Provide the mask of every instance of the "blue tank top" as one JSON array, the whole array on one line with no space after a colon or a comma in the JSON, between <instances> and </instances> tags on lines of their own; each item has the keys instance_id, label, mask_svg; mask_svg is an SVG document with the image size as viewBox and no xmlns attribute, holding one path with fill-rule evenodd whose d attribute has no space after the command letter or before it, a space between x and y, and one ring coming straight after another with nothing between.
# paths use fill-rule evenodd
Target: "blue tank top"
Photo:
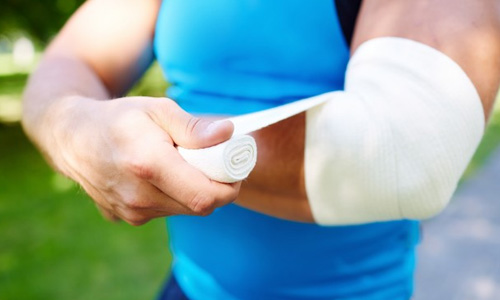
<instances>
[{"instance_id":1,"label":"blue tank top","mask_svg":"<svg viewBox=\"0 0 500 300\"><path fill-rule=\"evenodd\" d=\"M207 217L177 216L168 218L169 239L173 256L173 271L182 289L193 300L230 299L410 299L414 266L414 251L418 233L418 223L411 221L383 222L363 225L326 227L282 220L264 215L233 205L227 205ZM343 88L343 80L349 52L340 28L333 0L304 1L300 0L164 0L158 18L154 45L157 58L171 86L166 93L189 112L200 114L238 114L258 111L303 98Z\"/></svg>"}]
</instances>

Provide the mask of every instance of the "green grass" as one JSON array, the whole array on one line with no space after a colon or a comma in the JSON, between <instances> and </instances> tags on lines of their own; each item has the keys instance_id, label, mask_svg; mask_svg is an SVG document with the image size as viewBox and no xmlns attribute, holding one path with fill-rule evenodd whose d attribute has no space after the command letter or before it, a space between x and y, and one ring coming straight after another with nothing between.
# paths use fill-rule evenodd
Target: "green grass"
<instances>
[{"instance_id":1,"label":"green grass","mask_svg":"<svg viewBox=\"0 0 500 300\"><path fill-rule=\"evenodd\" d=\"M27 79L28 74L13 74L7 75L0 76L0 122L8 123L17 122L19 121L21 113L21 103L19 100L21 91L23 86Z\"/></svg>"},{"instance_id":2,"label":"green grass","mask_svg":"<svg viewBox=\"0 0 500 300\"><path fill-rule=\"evenodd\" d=\"M24 136L19 125L0 125L0 212L0 299L152 299L166 274L170 262L163 219L156 220L142 227L133 227L124 223L114 224L105 221L101 218L90 199L74 184L51 170Z\"/></svg>"},{"instance_id":3,"label":"green grass","mask_svg":"<svg viewBox=\"0 0 500 300\"><path fill-rule=\"evenodd\" d=\"M51 170L37 151L26 138L15 116L0 123L0 299L153 299L168 273L171 258L169 252L164 219L155 220L142 227L133 227L125 223L115 224L104 221L89 198L73 183ZM0 116L6 113L3 108L19 105L19 99L27 75L17 74L0 77ZM154 67L134 90L134 94L162 95L165 87L158 68Z\"/></svg>"},{"instance_id":4,"label":"green grass","mask_svg":"<svg viewBox=\"0 0 500 300\"><path fill-rule=\"evenodd\" d=\"M24 135L19 125L19 98L27 76L20 74L0 75L0 299L153 299L167 273L170 261L163 219L153 221L142 227L133 227L124 223L113 224L103 220L88 197L74 184L51 170ZM496 109L487 132L466 173L465 178L472 176L486 162L487 158L500 142L500 109ZM130 93L134 95L163 96L166 85L163 81L159 67L155 65ZM10 108L10 117L1 118L5 114L5 107Z\"/></svg>"}]
</instances>

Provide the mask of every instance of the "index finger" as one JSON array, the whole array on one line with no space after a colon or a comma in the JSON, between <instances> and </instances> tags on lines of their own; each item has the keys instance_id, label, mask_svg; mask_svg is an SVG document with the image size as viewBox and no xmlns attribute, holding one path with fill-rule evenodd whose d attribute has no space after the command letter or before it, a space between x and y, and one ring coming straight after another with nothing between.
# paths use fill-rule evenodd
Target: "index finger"
<instances>
[{"instance_id":1,"label":"index finger","mask_svg":"<svg viewBox=\"0 0 500 300\"><path fill-rule=\"evenodd\" d=\"M135 151L141 155L133 168L135 175L149 182L171 198L191 210L196 214L205 215L210 213L213 209L230 203L236 199L239 189L240 183L221 183L211 180L200 171L185 161L180 155L177 150L165 137L166 133L159 129L153 131L149 131L146 135L143 135L141 141L135 144L140 148Z\"/></svg>"}]
</instances>

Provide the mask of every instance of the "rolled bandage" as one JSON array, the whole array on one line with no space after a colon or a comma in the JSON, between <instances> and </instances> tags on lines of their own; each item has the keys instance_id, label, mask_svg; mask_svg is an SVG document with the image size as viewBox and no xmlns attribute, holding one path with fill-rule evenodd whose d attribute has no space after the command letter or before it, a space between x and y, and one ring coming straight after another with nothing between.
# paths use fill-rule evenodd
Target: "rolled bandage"
<instances>
[{"instance_id":1,"label":"rolled bandage","mask_svg":"<svg viewBox=\"0 0 500 300\"><path fill-rule=\"evenodd\" d=\"M212 147L199 149L189 149L178 147L179 154L189 163L194 166L205 174L211 179L221 182L230 183L240 181L246 178L252 170L256 164L257 150L256 144L254 138L248 135L240 135L234 137L227 141Z\"/></svg>"},{"instance_id":2,"label":"rolled bandage","mask_svg":"<svg viewBox=\"0 0 500 300\"><path fill-rule=\"evenodd\" d=\"M312 213L317 223L325 225L339 225L403 219L421 219L430 217L441 211L448 203L482 136L485 123L482 105L476 89L465 73L452 59L435 49L420 43L406 39L385 37L371 40L361 45L350 60L346 73L345 90L324 94L271 109L230 119L235 125L234 135L229 141L210 148L195 150L178 149L182 156L212 179L223 182L234 182L246 178L255 164L256 154L255 143L247 144L254 149L245 152L235 151L236 159L227 154L239 147L229 145L248 142L252 137L242 138L247 134L306 110L305 171L306 190ZM234 165L243 166L242 171L235 171L227 167ZM250 155L244 158L242 153Z\"/></svg>"},{"instance_id":3,"label":"rolled bandage","mask_svg":"<svg viewBox=\"0 0 500 300\"><path fill-rule=\"evenodd\" d=\"M199 149L189 149L178 147L179 154L189 163L201 171L209 178L216 181L227 183L231 183L243 180L248 176L255 166L257 157L257 148L254 138L247 134L290 117L322 103L328 100L328 97L316 96L266 110L234 117L227 119L234 124L234 129L233 136L227 141L211 147Z\"/></svg>"}]
</instances>

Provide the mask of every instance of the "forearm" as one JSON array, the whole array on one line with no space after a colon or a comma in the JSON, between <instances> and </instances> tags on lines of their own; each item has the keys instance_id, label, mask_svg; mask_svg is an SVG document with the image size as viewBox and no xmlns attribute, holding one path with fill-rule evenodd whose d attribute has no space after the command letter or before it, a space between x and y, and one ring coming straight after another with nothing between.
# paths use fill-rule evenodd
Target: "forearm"
<instances>
[{"instance_id":1,"label":"forearm","mask_svg":"<svg viewBox=\"0 0 500 300\"><path fill-rule=\"evenodd\" d=\"M345 91L325 94L319 97L329 100L324 104L307 111L305 153L305 177L307 194L314 220L323 224L347 224L410 218L424 218L434 215L445 207L457 183L481 136L484 125L483 111L475 88L458 65L441 53L427 46L406 39L384 38L371 41L362 46L352 58L347 70ZM280 154L276 154L274 159L267 159L267 166L278 165ZM272 187L267 191L280 196L284 194L275 191L279 188ZM274 215L279 216L287 210L275 210ZM271 151L285 150L283 147L273 147ZM269 184L274 177L269 177L264 182ZM277 169L286 173L287 168ZM284 138L278 134L275 139ZM287 178L283 174L276 177Z\"/></svg>"},{"instance_id":2,"label":"forearm","mask_svg":"<svg viewBox=\"0 0 500 300\"><path fill-rule=\"evenodd\" d=\"M451 58L462 68L473 83L480 96L486 118L489 116L497 91L500 78L500 24L500 2L493 0L468 1L464 0L439 0L435 1L389 0L382 1L374 0L364 0L356 25L351 48L353 53L364 42L377 37L392 36L411 39L430 46L442 52Z\"/></svg>"},{"instance_id":3,"label":"forearm","mask_svg":"<svg viewBox=\"0 0 500 300\"><path fill-rule=\"evenodd\" d=\"M81 96L100 100L109 98L109 93L93 70L90 67L80 60L73 58L58 56L53 56L49 54L44 57L36 71L31 76L23 96L23 127L30 138L46 153L46 144L51 142L46 140L50 136L51 124L56 121L61 110L61 103L67 96Z\"/></svg>"},{"instance_id":4,"label":"forearm","mask_svg":"<svg viewBox=\"0 0 500 300\"><path fill-rule=\"evenodd\" d=\"M297 115L252 133L252 135L256 140L258 151L257 164L247 180L243 182L236 204L266 214L281 218L303 222L314 222L307 199L304 182L304 163L305 113Z\"/></svg>"},{"instance_id":5,"label":"forearm","mask_svg":"<svg viewBox=\"0 0 500 300\"><path fill-rule=\"evenodd\" d=\"M64 101L70 96L80 96L80 98L101 100L122 95L144 71L152 61L152 35L157 11L160 1L154 0L145 1L135 0L122 1L118 0L102 1L86 1L72 17L48 47L38 68L31 76L24 94L23 126L29 137L46 153L54 142L50 140L54 124L61 126L61 114L78 114L67 106L73 102Z\"/></svg>"},{"instance_id":6,"label":"forearm","mask_svg":"<svg viewBox=\"0 0 500 300\"><path fill-rule=\"evenodd\" d=\"M404 105L415 105L418 110L442 101L437 97L431 97L425 101L426 85L425 81L416 85L414 90L399 91L395 95L399 101L387 106L387 102L380 102L378 109L385 107L396 114L404 115L408 122L419 125L412 131L405 134L421 142L414 144L392 139L386 129L395 126L388 123L392 116L380 110L366 109L375 103L373 98L384 99L380 91L388 91L387 97L391 97L393 87L400 76L411 76L411 70L398 75L387 72L392 66L381 67L380 75L372 74L374 80L363 80L372 90L352 85L344 96L344 101L336 101L340 106L331 105L330 115L324 115L323 121L330 124L331 131L327 135L338 151L331 149L329 162L316 166L333 169L320 178L323 182L320 186L330 185L334 189L329 193L331 200L338 200L338 214L342 212L342 208L352 206L353 218L338 216L334 222L361 222L405 217L405 211L402 216L397 212L398 208L397 202L401 194L412 195L412 201L416 200L418 193L435 188L432 183L443 179L434 175L429 167L437 162L448 158L441 152L432 150L434 143L464 137L465 131L458 134L444 123L435 125L435 130L426 133L430 115L434 118L458 118L463 112L451 111L455 105L452 100L441 107L449 107L450 111L442 111L443 115L435 115L435 111L429 110L422 120L415 120L415 114ZM365 1L364 7L361 13L353 45L354 51L361 44L371 39L384 36L397 36L418 41L431 46L452 58L467 74L481 97L481 101L472 95L468 100L482 104L481 113L487 116L491 109L499 78L499 61L498 16L493 1L483 1L480 5L462 0L459 7L450 8L449 1L437 1L430 7L410 1ZM375 189L371 193L367 184L373 183L380 179L376 170L384 171L391 168L391 158L387 160L388 166L383 163L376 165L379 159L375 158L364 162L366 151L374 154L380 151L390 153L390 149L378 148L377 140L383 135L387 143L393 143L396 148L411 144L410 148L419 149L428 156L429 162L421 161L422 154L413 156L402 153L411 165L421 160L419 171L412 169L419 177L409 181L404 181L405 174L400 171L392 175L395 179L385 183L388 191L390 184L394 185L394 191L386 195L378 194L379 190ZM253 207L260 203L262 208L253 208L282 218L283 211L290 211L276 206L276 199L287 193L284 189L278 190L272 186L275 182L269 177L264 182L268 182L268 188L262 187L260 191L269 190L268 201L264 200L255 201ZM448 194L453 191L454 185L450 183L440 197L439 203L429 204L435 206L427 211L408 214L406 217L427 217L443 208L447 201ZM475 135L468 145L460 145L467 154L454 168L453 181L460 176L462 166L467 160L477 141L477 129ZM382 199L393 198L395 204L386 206L387 210L384 216L371 216L369 212L379 210L374 201L368 201L378 197ZM267 147L278 153L277 157L289 151L300 151L304 148L294 149L283 144L271 142ZM277 168L280 172L301 174L304 168ZM347 179L351 168L357 164L360 177ZM274 159L259 162L264 166L273 169ZM377 77L385 73L392 79L382 83ZM287 198L291 201L302 198L296 188L297 193ZM356 128L367 134L349 133L350 128ZM467 111L464 116L476 115L477 109ZM291 219L303 214L295 212L288 215ZM474 124L484 123L479 116ZM430 74L435 65L427 65ZM362 197L357 191L368 191ZM459 85L468 80L459 80L455 83ZM432 141L424 141L428 136L433 136ZM273 137L281 140L280 132ZM456 146L449 149L450 153L456 151ZM419 90L425 92L420 100ZM332 178L331 174L337 174L339 179ZM339 193L340 189L345 189L346 194ZM368 200L354 205L360 199ZM293 207L300 209L296 203L291 203ZM456 96L443 94L451 99ZM385 122L384 128L376 127ZM335 159L334 153L342 154ZM412 98L417 101L405 103ZM465 44L464 39L473 42ZM435 78L438 83L442 78ZM405 128L396 126L392 129ZM359 207L358 216L355 208ZM429 76L430 83L435 84ZM445 79L450 76L443 74ZM360 102L359 95L364 99ZM287 201L281 201L285 206ZM332 213L336 214L334 207ZM308 132L313 135L318 133ZM459 73L463 71L451 71Z\"/></svg>"},{"instance_id":7,"label":"forearm","mask_svg":"<svg viewBox=\"0 0 500 300\"><path fill-rule=\"evenodd\" d=\"M184 161L175 147L202 148L223 142L231 136L233 127L229 122L214 124L189 115L168 98L129 97L117 98L112 101L98 101L123 95L143 73L153 60L152 42L156 18L161 0L94 0L87 2L77 11L50 45L38 69L32 76L25 92L23 124L28 134L42 150L55 168L81 185L106 216L116 216L134 225L141 225L154 218L178 214L207 215L216 208L234 201L238 192L239 184L223 184L212 181Z\"/></svg>"},{"instance_id":8,"label":"forearm","mask_svg":"<svg viewBox=\"0 0 500 300\"><path fill-rule=\"evenodd\" d=\"M310 223L314 223L314 219L312 215L311 209L306 196L302 195L296 195L289 193L284 193L280 191L268 191L265 187L253 186L243 182L241 189L235 204L239 205L248 209L252 210L278 218L300 222Z\"/></svg>"}]
</instances>

